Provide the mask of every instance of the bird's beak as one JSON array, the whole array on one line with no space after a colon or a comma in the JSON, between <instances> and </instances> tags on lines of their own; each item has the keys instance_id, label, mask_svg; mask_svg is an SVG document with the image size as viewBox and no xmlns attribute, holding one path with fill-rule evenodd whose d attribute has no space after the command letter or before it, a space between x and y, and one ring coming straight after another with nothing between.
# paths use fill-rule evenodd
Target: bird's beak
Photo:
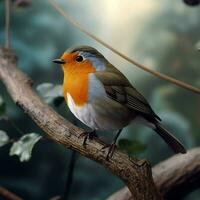
<instances>
[{"instance_id":1,"label":"bird's beak","mask_svg":"<svg viewBox=\"0 0 200 200\"><path fill-rule=\"evenodd\" d=\"M59 64L65 64L66 62L62 59L54 59L53 62Z\"/></svg>"}]
</instances>

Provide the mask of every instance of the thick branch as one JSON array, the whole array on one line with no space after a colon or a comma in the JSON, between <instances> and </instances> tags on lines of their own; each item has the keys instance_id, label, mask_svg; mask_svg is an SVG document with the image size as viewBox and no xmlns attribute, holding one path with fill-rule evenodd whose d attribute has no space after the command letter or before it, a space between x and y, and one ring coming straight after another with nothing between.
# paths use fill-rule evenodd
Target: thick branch
<instances>
[{"instance_id":1,"label":"thick branch","mask_svg":"<svg viewBox=\"0 0 200 200\"><path fill-rule=\"evenodd\" d=\"M53 109L43 102L38 96L32 89L30 85L30 79L16 67L16 62L12 55L10 57L10 52L6 52L4 49L0 49L0 77L2 81L6 87L14 102L22 108L37 124L50 138L66 147L74 150L85 156L98 162L104 166L121 179L122 179L127 186L130 190L134 199L140 199L138 200L147 199L160 199L160 197L153 182L150 165L144 161L140 161L135 158L130 158L125 154L118 151L115 152L113 157L108 162L105 158L106 152L102 148L105 144L97 139L89 141L86 148L82 145L83 140L78 137L83 133L83 130L75 126L56 113Z\"/></svg>"},{"instance_id":2,"label":"thick branch","mask_svg":"<svg viewBox=\"0 0 200 200\"><path fill-rule=\"evenodd\" d=\"M200 186L200 148L196 148L194 149L189 151L187 154L174 156L161 163L157 165L153 168L153 175L155 183L159 189L162 194L168 199L179 199L177 197L181 198L183 196Z\"/></svg>"},{"instance_id":3,"label":"thick branch","mask_svg":"<svg viewBox=\"0 0 200 200\"><path fill-rule=\"evenodd\" d=\"M192 150L190 150L187 154L181 155L176 155L157 165L153 167L153 175L154 181L158 189L161 193L163 195L164 199L179 199L188 193L200 186L200 148L196 148ZM108 200L130 200L131 198L130 192L127 188L123 188L108 198Z\"/></svg>"}]
</instances>

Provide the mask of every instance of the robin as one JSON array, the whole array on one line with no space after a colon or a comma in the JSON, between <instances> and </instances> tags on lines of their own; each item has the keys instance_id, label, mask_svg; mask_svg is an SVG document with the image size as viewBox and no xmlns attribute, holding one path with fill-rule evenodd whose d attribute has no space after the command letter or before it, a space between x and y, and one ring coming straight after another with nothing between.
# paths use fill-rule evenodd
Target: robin
<instances>
[{"instance_id":1,"label":"robin","mask_svg":"<svg viewBox=\"0 0 200 200\"><path fill-rule=\"evenodd\" d=\"M78 119L91 128L92 132L86 132L83 144L86 144L87 139L96 136L95 131L98 130L104 131L105 130L117 130L113 143L109 145L109 151L108 149L107 159L112 157L114 150L116 146L116 142L123 128L134 121L138 121L151 128L159 135L163 138L166 143L170 146L175 153L186 153L186 150L179 140L175 137L161 125L159 116L154 112L145 98L134 88L123 74L116 68L99 52L96 49L89 46L80 46L68 49L60 58L52 61L60 65L61 63L64 74L63 89L64 97L71 111Z\"/></svg>"}]
</instances>

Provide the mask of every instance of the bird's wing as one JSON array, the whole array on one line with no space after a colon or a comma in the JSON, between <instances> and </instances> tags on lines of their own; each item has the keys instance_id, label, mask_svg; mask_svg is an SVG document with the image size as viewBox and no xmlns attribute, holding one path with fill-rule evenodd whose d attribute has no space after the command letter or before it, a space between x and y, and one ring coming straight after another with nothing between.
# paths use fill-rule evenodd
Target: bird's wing
<instances>
[{"instance_id":1,"label":"bird's wing","mask_svg":"<svg viewBox=\"0 0 200 200\"><path fill-rule=\"evenodd\" d=\"M110 98L122 104L132 110L136 111L144 116L144 115L149 119L153 119L154 122L156 117L156 119L160 120L160 119L154 112L150 106L145 98L132 86L124 75L114 67L110 67L105 71L101 72L97 72L95 73L96 77L100 80L103 85L108 96Z\"/></svg>"}]
</instances>

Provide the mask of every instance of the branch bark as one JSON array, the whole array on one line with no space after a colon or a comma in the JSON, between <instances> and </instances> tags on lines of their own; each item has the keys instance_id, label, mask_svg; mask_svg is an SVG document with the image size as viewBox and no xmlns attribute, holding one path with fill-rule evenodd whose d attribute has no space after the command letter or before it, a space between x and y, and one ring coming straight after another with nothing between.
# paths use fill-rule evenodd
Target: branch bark
<instances>
[{"instance_id":1,"label":"branch bark","mask_svg":"<svg viewBox=\"0 0 200 200\"><path fill-rule=\"evenodd\" d=\"M102 148L105 144L101 141L97 139L92 140L87 144L86 149L82 144L83 140L78 137L85 131L75 126L58 114L50 107L41 100L36 93L32 90L29 77L20 71L16 66L16 60L12 53L8 50L0 48L0 78L6 87L14 102L23 109L48 136L48 137L70 149L74 150L87 157L98 162L120 178L128 187L132 195L132 199L140 200L144 199L153 200L161 199L161 198L154 184L152 176L150 164L145 161L142 161L135 158L130 158L122 152L116 151L113 156L108 162L105 158L107 153Z\"/></svg>"},{"instance_id":2,"label":"branch bark","mask_svg":"<svg viewBox=\"0 0 200 200\"><path fill-rule=\"evenodd\" d=\"M200 149L199 147L191 150L186 154L182 155L176 155L168 159L153 167L153 175L154 181L158 189L165 199L179 199L200 186ZM107 200L129 200L131 199L131 195L126 186L125 188L121 189L109 197Z\"/></svg>"}]
</instances>

